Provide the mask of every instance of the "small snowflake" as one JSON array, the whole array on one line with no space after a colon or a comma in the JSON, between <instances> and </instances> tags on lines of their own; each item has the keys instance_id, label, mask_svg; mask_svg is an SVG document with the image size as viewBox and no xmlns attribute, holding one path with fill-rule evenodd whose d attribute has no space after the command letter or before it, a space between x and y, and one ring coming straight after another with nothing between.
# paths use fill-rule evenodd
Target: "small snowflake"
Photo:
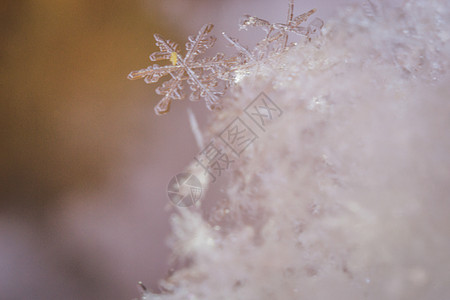
<instances>
[{"instance_id":1,"label":"small snowflake","mask_svg":"<svg viewBox=\"0 0 450 300\"><path fill-rule=\"evenodd\" d=\"M308 20L310 16L316 12L315 8L294 18L294 0L289 0L288 13L286 23L273 23L257 17L246 15L240 20L240 29L246 30L250 27L261 27L266 33L266 37L258 44L256 48L259 52L259 56L267 56L269 51L268 50L269 46L274 46L276 52L280 52L286 48L288 44L289 33L293 33L305 37L309 39L322 28L324 23L321 19L317 18L310 22L308 26L300 26Z\"/></svg>"}]
</instances>

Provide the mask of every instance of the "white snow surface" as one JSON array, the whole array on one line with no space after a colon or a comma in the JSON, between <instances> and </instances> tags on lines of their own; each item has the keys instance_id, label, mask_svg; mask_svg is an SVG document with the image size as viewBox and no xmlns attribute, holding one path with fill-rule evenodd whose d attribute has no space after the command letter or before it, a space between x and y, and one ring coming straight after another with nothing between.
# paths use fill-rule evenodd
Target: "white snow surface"
<instances>
[{"instance_id":1,"label":"white snow surface","mask_svg":"<svg viewBox=\"0 0 450 300\"><path fill-rule=\"evenodd\" d=\"M178 260L186 264L161 282L163 294L146 293L142 299L259 299L398 299L450 299L450 116L450 82L448 74L450 54L450 2L446 0L416 0L394 7L387 0L343 9L340 15L325 24L321 36L309 42L301 43L262 63L224 99L224 109L214 117L204 134L206 140L216 136L237 116L245 117L243 110L260 92L264 92L283 110L283 114L268 125L265 132L258 132L258 138L236 160L228 174L227 200L206 198L201 201L213 203L212 208L181 208L172 216L173 236L170 243Z\"/></svg>"}]
</instances>

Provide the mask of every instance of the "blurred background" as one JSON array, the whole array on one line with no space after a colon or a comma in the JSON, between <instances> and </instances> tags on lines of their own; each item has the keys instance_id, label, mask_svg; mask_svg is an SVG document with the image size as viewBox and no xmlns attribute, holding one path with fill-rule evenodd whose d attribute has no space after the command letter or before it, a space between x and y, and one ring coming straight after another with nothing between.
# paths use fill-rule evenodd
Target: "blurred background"
<instances>
[{"instance_id":1,"label":"blurred background","mask_svg":"<svg viewBox=\"0 0 450 300\"><path fill-rule=\"evenodd\" d=\"M166 191L167 183L189 163L198 151L188 124L186 108L191 106L203 127L209 114L202 102L181 101L173 104L170 114L160 117L154 115L153 108L159 98L154 91L157 85L147 87L143 81L127 81L128 72L149 66L148 55L157 50L153 38L155 31L183 46L188 35L196 33L203 23L214 23L216 27L213 32L218 38L216 51L226 51L219 35L223 30L249 44L262 37L262 32L238 32L238 19L247 13L280 22L286 19L287 1L153 0L105 1L70 0L60 1L43 0L23 1L2 0L0 4L0 51L1 117L0 230L0 299L131 299L139 296L136 285L139 280L156 292L157 282L167 274L170 251L164 242L170 232L168 202ZM343 0L297 1L295 13L299 14L314 7L318 9L317 16L326 21L341 5L357 1Z\"/></svg>"}]
</instances>

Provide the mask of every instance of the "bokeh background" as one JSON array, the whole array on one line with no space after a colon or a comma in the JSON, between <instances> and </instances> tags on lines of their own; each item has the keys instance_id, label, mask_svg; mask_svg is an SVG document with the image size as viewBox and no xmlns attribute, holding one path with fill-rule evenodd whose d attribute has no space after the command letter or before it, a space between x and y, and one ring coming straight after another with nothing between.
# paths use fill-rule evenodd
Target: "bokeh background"
<instances>
[{"instance_id":1,"label":"bokeh background","mask_svg":"<svg viewBox=\"0 0 450 300\"><path fill-rule=\"evenodd\" d=\"M165 242L170 231L168 202L165 189L170 178L182 170L198 152L188 122L186 107L192 107L203 127L209 114L202 102L181 101L174 104L170 114L159 118L152 112L159 98L154 92L156 86L146 86L143 81L127 81L126 76L132 70L146 67L150 63L147 55L157 50L152 37L155 31L184 45L187 35L195 33L205 23L215 23L214 34L219 37L216 51L226 51L224 42L219 39L222 30L248 44L255 43L262 33L238 32L238 20L243 14L248 13L279 22L286 19L287 1L155 0L104 1L72 0L58 1L44 0L22 1L2 0L0 4L0 74L1 94L0 225L0 299L131 299L139 296L136 284L141 280L152 290L157 291L157 281L170 271L167 262L171 253ZM342 5L358 1L343 0L297 1L296 15L316 7L317 15L326 21Z\"/></svg>"}]
</instances>

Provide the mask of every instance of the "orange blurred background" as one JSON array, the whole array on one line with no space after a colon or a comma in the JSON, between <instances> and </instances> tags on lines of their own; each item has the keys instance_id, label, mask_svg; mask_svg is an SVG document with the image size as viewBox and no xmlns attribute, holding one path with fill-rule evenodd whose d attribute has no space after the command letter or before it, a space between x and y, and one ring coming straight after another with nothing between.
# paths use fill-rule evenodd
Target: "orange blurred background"
<instances>
[{"instance_id":1,"label":"orange blurred background","mask_svg":"<svg viewBox=\"0 0 450 300\"><path fill-rule=\"evenodd\" d=\"M152 35L157 32L183 45L188 34L194 34L203 23L216 23L215 36L224 30L241 38L255 35L238 32L237 19L245 13L269 15L283 22L287 5L276 1L169 0L165 1L139 0L124 1L50 0L18 1L5 0L0 3L0 33L1 131L2 135L0 193L0 299L130 299L139 296L135 284L140 280L157 292L157 280L166 275L169 252L164 242L169 232L166 187L170 178L182 170L198 152L188 122L186 107L192 107L203 125L209 113L201 102L182 101L174 104L170 114L159 118L152 110L159 98L154 91L156 86L146 86L143 81L133 82L125 78L130 71L149 65L148 54L157 50ZM351 1L314 1L323 19L332 14L337 5ZM313 8L307 1L297 5L296 14Z\"/></svg>"}]
</instances>

